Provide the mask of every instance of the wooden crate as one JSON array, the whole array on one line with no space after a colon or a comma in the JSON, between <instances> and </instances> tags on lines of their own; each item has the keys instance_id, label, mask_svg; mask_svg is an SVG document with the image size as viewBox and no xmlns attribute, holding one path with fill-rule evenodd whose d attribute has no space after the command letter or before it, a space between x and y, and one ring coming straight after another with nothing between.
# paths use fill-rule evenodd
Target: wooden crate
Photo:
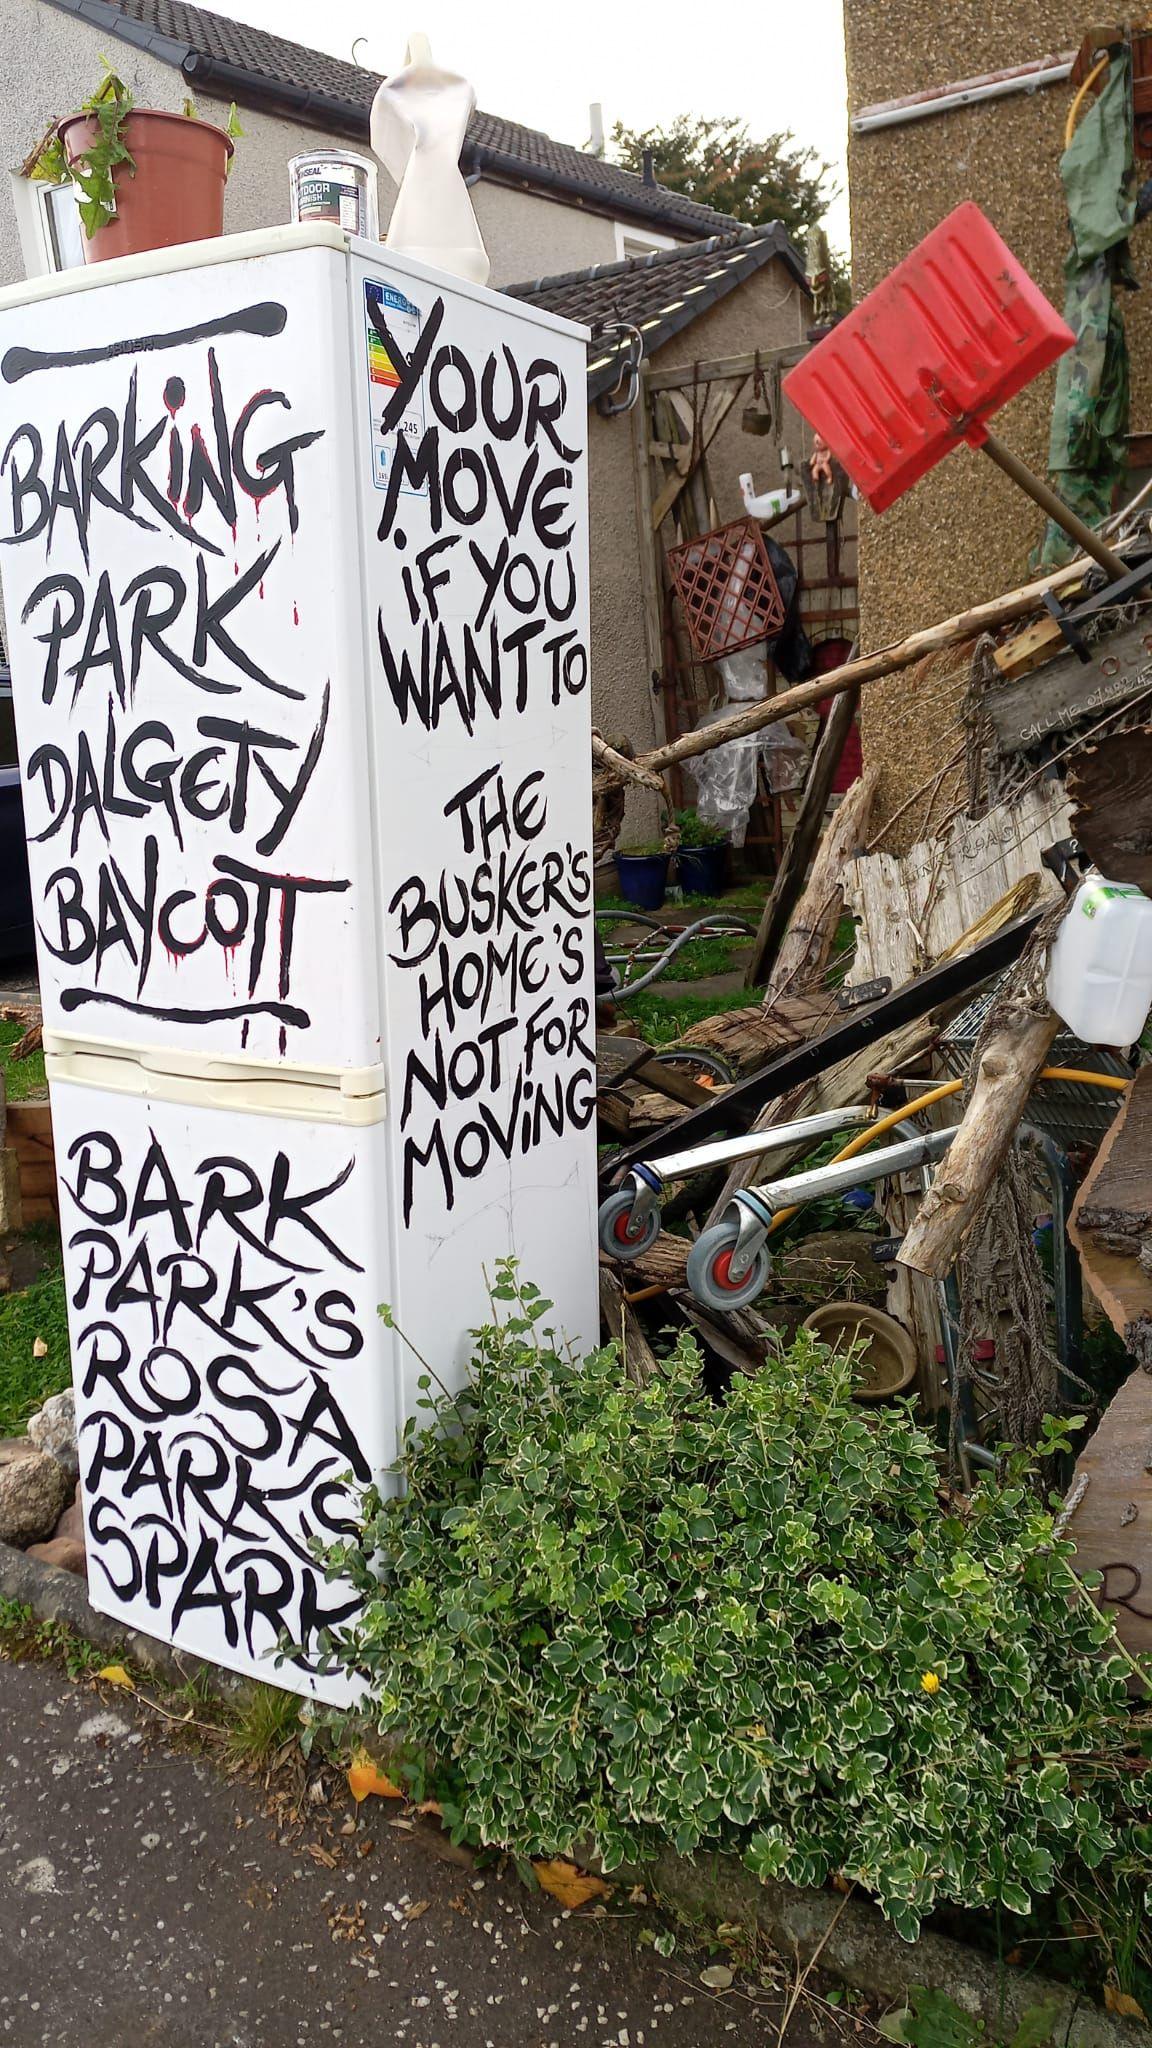
<instances>
[{"instance_id":1,"label":"wooden crate","mask_svg":"<svg viewBox=\"0 0 1152 2048\"><path fill-rule=\"evenodd\" d=\"M50 1102L44 1101L8 1103L6 1113L6 1143L17 1152L19 1163L23 1227L42 1222L58 1223L59 1217Z\"/></svg>"}]
</instances>

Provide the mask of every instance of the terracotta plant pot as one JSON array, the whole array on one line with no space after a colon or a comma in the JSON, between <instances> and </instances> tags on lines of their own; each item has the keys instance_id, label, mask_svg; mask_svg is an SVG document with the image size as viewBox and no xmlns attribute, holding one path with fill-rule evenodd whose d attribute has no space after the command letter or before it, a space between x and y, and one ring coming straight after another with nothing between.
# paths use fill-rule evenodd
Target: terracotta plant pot
<instances>
[{"instance_id":1,"label":"terracotta plant pot","mask_svg":"<svg viewBox=\"0 0 1152 2048\"><path fill-rule=\"evenodd\" d=\"M226 169L234 147L226 132L214 124L157 109L135 108L125 119L120 136L135 162L135 173L124 163L113 172L117 214L85 242L85 259L90 264L192 241L215 238L222 234ZM81 113L64 118L58 129L68 162L74 162L95 142L98 131L94 115Z\"/></svg>"},{"instance_id":2,"label":"terracotta plant pot","mask_svg":"<svg viewBox=\"0 0 1152 2048\"><path fill-rule=\"evenodd\" d=\"M805 1320L804 1327L833 1348L850 1345L860 1337L865 1343L857 1364L853 1398L861 1402L884 1402L906 1391L915 1377L917 1362L916 1348L910 1334L888 1313L868 1304L835 1299L814 1310Z\"/></svg>"}]
</instances>

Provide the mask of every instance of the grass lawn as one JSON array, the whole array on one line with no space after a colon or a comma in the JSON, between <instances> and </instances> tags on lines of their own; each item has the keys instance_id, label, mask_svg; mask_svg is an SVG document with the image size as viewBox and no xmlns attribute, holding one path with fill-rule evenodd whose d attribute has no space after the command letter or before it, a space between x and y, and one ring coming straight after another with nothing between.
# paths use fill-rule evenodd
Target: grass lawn
<instances>
[{"instance_id":1,"label":"grass lawn","mask_svg":"<svg viewBox=\"0 0 1152 2048\"><path fill-rule=\"evenodd\" d=\"M64 1389L71 1379L65 1292L59 1245L53 1233L48 1250L48 1263L38 1279L24 1289L0 1296L0 1437L19 1434L30 1416L48 1396ZM43 1356L36 1356L37 1339L47 1346Z\"/></svg>"},{"instance_id":2,"label":"grass lawn","mask_svg":"<svg viewBox=\"0 0 1152 2048\"><path fill-rule=\"evenodd\" d=\"M11 1058L13 1048L25 1034L26 1026L18 1021L0 1021L0 1065L7 1101L16 1102L45 1096L47 1091L43 1052L38 1051L15 1063Z\"/></svg>"}]
</instances>

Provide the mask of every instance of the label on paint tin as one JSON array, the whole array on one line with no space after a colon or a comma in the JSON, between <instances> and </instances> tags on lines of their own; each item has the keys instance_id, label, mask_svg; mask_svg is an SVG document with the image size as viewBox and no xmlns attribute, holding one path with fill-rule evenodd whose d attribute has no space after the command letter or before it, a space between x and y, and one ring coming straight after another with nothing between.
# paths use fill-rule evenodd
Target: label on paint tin
<instances>
[{"instance_id":1,"label":"label on paint tin","mask_svg":"<svg viewBox=\"0 0 1152 2048\"><path fill-rule=\"evenodd\" d=\"M355 183L342 181L332 177L317 174L300 177L298 211L301 220L326 220L351 233L363 234L367 233L361 188Z\"/></svg>"},{"instance_id":2,"label":"label on paint tin","mask_svg":"<svg viewBox=\"0 0 1152 2048\"><path fill-rule=\"evenodd\" d=\"M371 460L373 484L379 489L386 489L398 437L403 434L414 448L424 434L424 409L422 381L401 418L386 428L384 422L389 403L401 380L388 348L390 340L407 361L418 343L423 313L398 288L368 278L364 284L369 409L371 425ZM427 497L427 483L418 488L405 486L405 495Z\"/></svg>"}]
</instances>

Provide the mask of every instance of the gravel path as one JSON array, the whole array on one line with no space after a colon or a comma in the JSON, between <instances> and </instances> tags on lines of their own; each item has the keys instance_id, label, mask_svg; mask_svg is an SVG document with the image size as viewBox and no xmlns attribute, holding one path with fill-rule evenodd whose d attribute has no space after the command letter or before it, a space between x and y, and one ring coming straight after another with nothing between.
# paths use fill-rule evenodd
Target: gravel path
<instances>
[{"instance_id":1,"label":"gravel path","mask_svg":"<svg viewBox=\"0 0 1152 2048\"><path fill-rule=\"evenodd\" d=\"M342 1806L309 1808L301 1824L247 1779L229 1779L213 1760L170 1744L153 1715L130 1696L66 1678L54 1666L0 1662L0 2041L55 2048L314 2048L394 2042L417 2048L773 2048L778 2030L769 2004L699 1986L708 1953L680 1948L667 1963L636 1938L653 1919L641 1906L601 1916L564 1914L553 1901L477 1868L427 1821L408 1832L390 1801L368 1800L352 1822ZM833 2038L805 2019L789 2030L788 2048Z\"/></svg>"}]
</instances>

